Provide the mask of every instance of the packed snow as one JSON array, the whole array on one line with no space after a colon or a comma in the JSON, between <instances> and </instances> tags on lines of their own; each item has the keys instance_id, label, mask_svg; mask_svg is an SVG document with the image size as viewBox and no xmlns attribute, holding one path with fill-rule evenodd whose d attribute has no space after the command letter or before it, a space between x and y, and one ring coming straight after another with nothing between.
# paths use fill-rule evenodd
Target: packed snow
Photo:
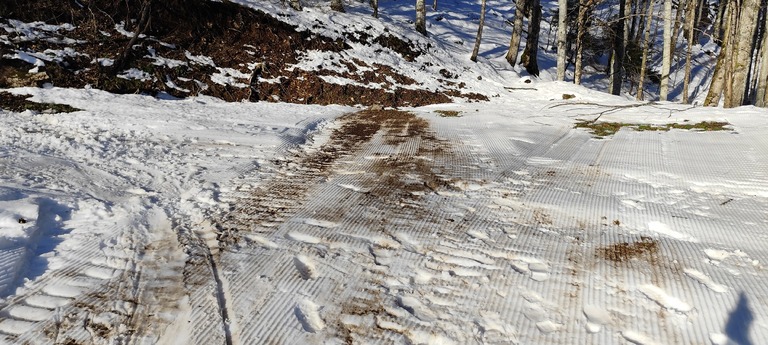
<instances>
[{"instance_id":1,"label":"packed snow","mask_svg":"<svg viewBox=\"0 0 768 345\"><path fill-rule=\"evenodd\" d=\"M475 7L444 4L430 14L428 30L442 42L428 58L460 74L468 89L498 95L487 102L442 104L403 109L411 114L371 124L359 107L227 102L205 96L176 99L167 95L116 95L93 89L19 88L4 90L40 102L66 104L82 110L70 113L0 112L0 344L367 344L392 343L423 344L759 344L768 337L768 271L768 112L756 107L722 109L665 103L641 103L552 79L553 55L544 53L542 78L534 79L502 64L508 33L504 23L513 3L493 2L479 65L468 61ZM362 17L368 7L351 2L347 14L329 13L326 7L310 7L285 19L309 29L315 19L323 19L327 27L394 28L424 47L431 41L407 30L411 3L382 5L382 21ZM683 130L643 131L625 128L601 138L575 125L578 121L659 125L712 121L728 123L724 131ZM365 61L388 60L429 87L432 70L421 71L371 47L355 46L354 56ZM67 31L72 27L11 22L8 30ZM272 13L288 12L276 2L238 1ZM220 82L237 83L247 76L219 67ZM323 54L311 54L295 68L313 68ZM194 63L215 66L208 57L186 53ZM33 65L45 57L23 56ZM127 70L123 77L149 78ZM704 85L707 72L701 70L699 83ZM591 87L602 83L593 75Z\"/></svg>"}]
</instances>

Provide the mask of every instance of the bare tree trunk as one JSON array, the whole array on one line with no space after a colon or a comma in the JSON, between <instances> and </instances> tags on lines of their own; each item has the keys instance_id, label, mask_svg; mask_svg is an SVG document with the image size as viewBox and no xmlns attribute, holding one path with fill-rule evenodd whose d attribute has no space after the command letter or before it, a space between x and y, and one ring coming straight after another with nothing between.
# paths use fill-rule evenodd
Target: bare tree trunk
<instances>
[{"instance_id":1,"label":"bare tree trunk","mask_svg":"<svg viewBox=\"0 0 768 345\"><path fill-rule=\"evenodd\" d=\"M738 19L740 15L741 5L741 0L731 1L729 24L729 32L726 43L729 47L725 52L726 54L724 60L725 70L724 74L725 78L724 83L723 99L725 108L729 108L733 100L734 90L734 69L734 59L738 45L737 39L739 30Z\"/></svg>"},{"instance_id":2,"label":"bare tree trunk","mask_svg":"<svg viewBox=\"0 0 768 345\"><path fill-rule=\"evenodd\" d=\"M722 24L728 22L729 15L728 11L731 6L728 5L728 1L720 1L718 7L718 11L715 18L713 31L712 36L713 41L719 44L722 44L723 38L722 28Z\"/></svg>"},{"instance_id":3,"label":"bare tree trunk","mask_svg":"<svg viewBox=\"0 0 768 345\"><path fill-rule=\"evenodd\" d=\"M345 12L345 9L343 5L342 0L331 0L331 9L338 12Z\"/></svg>"},{"instance_id":4,"label":"bare tree trunk","mask_svg":"<svg viewBox=\"0 0 768 345\"><path fill-rule=\"evenodd\" d=\"M682 95L682 104L689 104L689 89L691 70L691 57L694 34L694 23L695 15L694 15L696 0L688 0L686 12L686 22L687 44L686 57L685 74Z\"/></svg>"},{"instance_id":5,"label":"bare tree trunk","mask_svg":"<svg viewBox=\"0 0 768 345\"><path fill-rule=\"evenodd\" d=\"M531 14L529 18L529 30L526 42L526 46L522 56L521 61L527 72L533 76L539 77L539 70L537 61L538 47L538 42L540 30L540 26L542 11L539 0L533 0L531 7Z\"/></svg>"},{"instance_id":6,"label":"bare tree trunk","mask_svg":"<svg viewBox=\"0 0 768 345\"><path fill-rule=\"evenodd\" d=\"M640 13L645 13L646 9L647 9L649 0L642 0L641 7L638 9L636 17L638 18L638 26L636 32L635 30L635 34L634 41L639 42L643 40L644 34L646 30L646 24L645 26L646 20L645 14L641 15Z\"/></svg>"},{"instance_id":7,"label":"bare tree trunk","mask_svg":"<svg viewBox=\"0 0 768 345\"><path fill-rule=\"evenodd\" d=\"M479 26L475 44L471 57L471 61L475 62L477 61L477 57L479 50L483 29L485 17L486 7L486 0L482 0L481 11Z\"/></svg>"},{"instance_id":8,"label":"bare tree trunk","mask_svg":"<svg viewBox=\"0 0 768 345\"><path fill-rule=\"evenodd\" d=\"M147 29L149 27L151 15L151 6L154 0L144 0L142 6L140 19L131 38L128 43L115 60L112 67L113 74L116 74L126 68L131 59L132 51L133 47L141 36Z\"/></svg>"},{"instance_id":9,"label":"bare tree trunk","mask_svg":"<svg viewBox=\"0 0 768 345\"><path fill-rule=\"evenodd\" d=\"M731 7L735 7L731 4L730 4L722 11L727 14L729 18L725 18L723 22L726 26L725 31L722 37L722 47L718 56L713 76L711 79L708 93L705 99L704 106L710 106L715 107L719 104L725 85L726 73L728 69L727 65L731 62L727 58L731 49L730 42L731 31L730 20Z\"/></svg>"},{"instance_id":10,"label":"bare tree trunk","mask_svg":"<svg viewBox=\"0 0 768 345\"><path fill-rule=\"evenodd\" d=\"M378 18L378 0L369 0L369 3L373 10L373 16L374 18Z\"/></svg>"},{"instance_id":11,"label":"bare tree trunk","mask_svg":"<svg viewBox=\"0 0 768 345\"><path fill-rule=\"evenodd\" d=\"M760 75L758 81L756 95L756 106L761 107L768 107L768 99L766 99L766 95L768 92L768 10L766 10L765 17L765 27L763 37L761 56Z\"/></svg>"},{"instance_id":12,"label":"bare tree trunk","mask_svg":"<svg viewBox=\"0 0 768 345\"><path fill-rule=\"evenodd\" d=\"M668 101L669 83L670 65L672 50L671 44L672 28L672 0L665 0L664 17L664 33L663 40L664 44L663 49L663 53L662 70L660 92L660 101Z\"/></svg>"},{"instance_id":13,"label":"bare tree trunk","mask_svg":"<svg viewBox=\"0 0 768 345\"><path fill-rule=\"evenodd\" d=\"M650 34L652 23L653 15L653 9L654 1L648 1L648 5L647 10L645 14L646 23L644 27L644 37L641 49L642 51L642 55L638 88L637 96L637 100L643 100L644 96L644 83L647 66L647 60L650 42Z\"/></svg>"},{"instance_id":14,"label":"bare tree trunk","mask_svg":"<svg viewBox=\"0 0 768 345\"><path fill-rule=\"evenodd\" d=\"M734 57L733 76L733 94L731 100L725 107L737 107L743 105L748 82L748 76L752 60L754 41L754 36L757 25L757 16L759 12L760 0L744 0L740 13L738 23L738 37L736 42L738 42Z\"/></svg>"},{"instance_id":15,"label":"bare tree trunk","mask_svg":"<svg viewBox=\"0 0 768 345\"><path fill-rule=\"evenodd\" d=\"M681 18L683 14L684 4L684 0L680 0L677 5L677 9L676 10L675 15L672 19L673 31L672 30L671 41L672 54L670 57L670 65L671 67L677 54L676 53L677 41L680 31Z\"/></svg>"},{"instance_id":16,"label":"bare tree trunk","mask_svg":"<svg viewBox=\"0 0 768 345\"><path fill-rule=\"evenodd\" d=\"M433 2L432 9L435 10L437 9L437 0L434 0Z\"/></svg>"},{"instance_id":17,"label":"bare tree trunk","mask_svg":"<svg viewBox=\"0 0 768 345\"><path fill-rule=\"evenodd\" d=\"M619 19L616 24L612 26L613 30L613 45L611 57L611 62L609 82L609 90L611 94L618 95L621 93L622 79L622 65L624 57L624 48L625 44L624 40L625 26L626 1L620 0Z\"/></svg>"},{"instance_id":18,"label":"bare tree trunk","mask_svg":"<svg viewBox=\"0 0 768 345\"><path fill-rule=\"evenodd\" d=\"M519 49L520 45L523 26L523 20L525 15L525 11L524 9L528 0L516 0L515 13L515 17L513 23L513 30L511 38L510 45L508 51L506 55L506 59L513 68L517 62L517 56Z\"/></svg>"},{"instance_id":19,"label":"bare tree trunk","mask_svg":"<svg viewBox=\"0 0 768 345\"><path fill-rule=\"evenodd\" d=\"M574 84L579 85L581 84L582 71L583 67L583 37L587 31L586 22L587 24L587 13L592 2L588 0L580 0L579 7L579 12L577 18L577 22L576 53L574 72Z\"/></svg>"},{"instance_id":20,"label":"bare tree trunk","mask_svg":"<svg viewBox=\"0 0 768 345\"><path fill-rule=\"evenodd\" d=\"M415 23L416 31L427 37L426 22L426 11L425 0L416 0L416 19Z\"/></svg>"},{"instance_id":21,"label":"bare tree trunk","mask_svg":"<svg viewBox=\"0 0 768 345\"><path fill-rule=\"evenodd\" d=\"M567 50L566 46L567 28L567 0L558 0L558 21L557 44L557 81L565 81L566 64Z\"/></svg>"}]
</instances>

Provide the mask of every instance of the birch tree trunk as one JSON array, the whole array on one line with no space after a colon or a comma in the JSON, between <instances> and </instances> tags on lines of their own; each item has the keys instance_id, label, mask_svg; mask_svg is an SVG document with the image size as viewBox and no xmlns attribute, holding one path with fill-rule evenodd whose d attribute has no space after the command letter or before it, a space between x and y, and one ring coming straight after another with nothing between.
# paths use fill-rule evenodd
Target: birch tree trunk
<instances>
[{"instance_id":1,"label":"birch tree trunk","mask_svg":"<svg viewBox=\"0 0 768 345\"><path fill-rule=\"evenodd\" d=\"M654 1L648 1L648 5L647 10L645 14L646 23L644 27L644 37L641 49L642 53L639 82L637 96L637 100L643 100L644 96L644 83L647 66L647 60L649 48L650 38L650 34L652 23L653 15L653 9Z\"/></svg>"},{"instance_id":2,"label":"birch tree trunk","mask_svg":"<svg viewBox=\"0 0 768 345\"><path fill-rule=\"evenodd\" d=\"M513 30L508 51L506 55L506 59L510 65L514 67L517 62L517 54L519 50L521 39L523 25L523 21L525 14L524 8L527 0L516 0L515 13L513 24Z\"/></svg>"},{"instance_id":3,"label":"birch tree trunk","mask_svg":"<svg viewBox=\"0 0 768 345\"><path fill-rule=\"evenodd\" d=\"M428 35L426 29L426 11L425 0L416 0L416 19L415 23L416 31L426 36Z\"/></svg>"},{"instance_id":4,"label":"birch tree trunk","mask_svg":"<svg viewBox=\"0 0 768 345\"><path fill-rule=\"evenodd\" d=\"M437 0L434 0L433 2L432 9L435 10L437 9Z\"/></svg>"},{"instance_id":5,"label":"birch tree trunk","mask_svg":"<svg viewBox=\"0 0 768 345\"><path fill-rule=\"evenodd\" d=\"M567 28L567 0L558 0L558 21L557 44L557 81L564 81L565 79L567 50L566 46ZM482 2L485 3L485 0Z\"/></svg>"},{"instance_id":6,"label":"birch tree trunk","mask_svg":"<svg viewBox=\"0 0 768 345\"><path fill-rule=\"evenodd\" d=\"M669 85L670 61L672 46L671 48L672 25L672 0L665 0L664 17L664 23L663 50L661 83L660 88L660 101L668 101Z\"/></svg>"},{"instance_id":7,"label":"birch tree trunk","mask_svg":"<svg viewBox=\"0 0 768 345\"><path fill-rule=\"evenodd\" d=\"M734 57L733 74L733 94L726 107L737 107L743 105L748 82L748 76L750 69L754 44L754 36L757 25L757 16L759 12L760 0L744 0L738 22L738 33L737 44Z\"/></svg>"},{"instance_id":8,"label":"birch tree trunk","mask_svg":"<svg viewBox=\"0 0 768 345\"><path fill-rule=\"evenodd\" d=\"M477 61L477 57L479 50L483 29L485 17L486 7L486 0L482 0L481 11L479 26L474 47L473 52L471 56L471 61L475 62Z\"/></svg>"},{"instance_id":9,"label":"birch tree trunk","mask_svg":"<svg viewBox=\"0 0 768 345\"><path fill-rule=\"evenodd\" d=\"M531 14L529 18L529 28L526 42L526 46L522 56L521 61L527 72L533 76L539 77L539 70L537 60L538 48L538 44L542 11L539 0L533 0L531 6Z\"/></svg>"},{"instance_id":10,"label":"birch tree trunk","mask_svg":"<svg viewBox=\"0 0 768 345\"><path fill-rule=\"evenodd\" d=\"M688 0L686 12L686 22L687 44L686 57L685 74L682 95L682 104L689 104L689 89L691 69L691 56L694 37L694 21L695 17L694 13L695 9L695 0Z\"/></svg>"},{"instance_id":11,"label":"birch tree trunk","mask_svg":"<svg viewBox=\"0 0 768 345\"><path fill-rule=\"evenodd\" d=\"M765 96L768 92L768 10L766 10L765 19L765 30L763 35L763 39L761 51L761 58L760 73L757 86L756 97L756 106L761 107L768 107L768 101Z\"/></svg>"}]
</instances>

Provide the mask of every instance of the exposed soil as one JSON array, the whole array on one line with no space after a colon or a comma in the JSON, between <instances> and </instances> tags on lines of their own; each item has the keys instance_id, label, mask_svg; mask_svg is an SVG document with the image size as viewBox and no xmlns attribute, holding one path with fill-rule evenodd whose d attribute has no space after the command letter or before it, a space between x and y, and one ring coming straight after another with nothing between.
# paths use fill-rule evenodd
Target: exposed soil
<instances>
[{"instance_id":1,"label":"exposed soil","mask_svg":"<svg viewBox=\"0 0 768 345\"><path fill-rule=\"evenodd\" d=\"M72 23L75 29L46 32L44 39L24 40L15 33L8 33L13 46L0 45L0 56L14 55L16 50L30 53L71 48L78 54L70 54L56 63L49 61L35 73L27 73L32 66L17 59L1 58L0 87L37 86L47 83L62 87L92 87L116 93L167 93L177 97L205 94L231 101L277 101L313 104L412 106L450 102L452 97L462 97L474 100L488 100L484 95L462 93L461 87L452 87L446 83L445 91L403 88L416 82L388 66L376 64L370 66L361 61L345 58L344 51L351 48L345 40L325 37L298 29L267 14L232 3L197 0L152 2L147 28L137 28L142 11L141 0L112 1L102 0L76 1L30 0L11 0L0 3L1 23L11 18L25 22L42 21L51 24ZM399 54L408 62L423 54L420 48L389 33L375 37L362 33L345 35L347 40L380 45ZM307 71L292 67L309 51L334 52L338 59L328 62L329 68ZM99 63L97 58L119 61L122 52L126 52L125 69L134 68L145 73L145 80L122 78L112 65ZM236 81L225 85L215 82L210 76L223 71L218 68L230 68L240 72L231 76ZM147 36L136 40L131 49L126 50L132 39L115 29L121 23L128 32L141 32ZM327 81L324 77L348 79L355 83L342 85ZM178 61L171 65L158 62L157 57ZM196 57L209 57L215 65L200 62ZM331 67L345 66L348 72L343 73ZM359 73L360 67L366 67L367 72Z\"/></svg>"},{"instance_id":2,"label":"exposed soil","mask_svg":"<svg viewBox=\"0 0 768 345\"><path fill-rule=\"evenodd\" d=\"M596 254L604 259L619 263L620 262L626 262L634 258L642 259L644 258L648 261L656 261L652 259L659 251L658 242L659 241L644 237L639 241L630 243L626 242L617 243L606 247L601 247L596 250Z\"/></svg>"},{"instance_id":3,"label":"exposed soil","mask_svg":"<svg viewBox=\"0 0 768 345\"><path fill-rule=\"evenodd\" d=\"M403 152L374 158L358 181L363 196L370 202L376 201L380 208L390 204L400 209L404 202L417 200L422 196L444 190L455 190L454 182L440 172L442 168L434 165L434 158L450 154L450 144L436 138L429 128L429 122L408 112L392 110L367 110L344 116L338 119L340 126L332 132L328 142L311 154L298 154L286 163L287 171L260 188L249 192L247 196L236 202L231 213L222 228L221 241L227 244L235 244L241 240L240 231L251 231L255 228L263 229L276 226L285 221L297 210L306 199L311 189L332 178L336 172L331 169L340 158L356 156L362 148L378 136L381 145L393 148L393 152ZM329 218L334 218L333 214L340 212L334 205L323 214ZM404 150L402 146L418 143L416 150Z\"/></svg>"},{"instance_id":4,"label":"exposed soil","mask_svg":"<svg viewBox=\"0 0 768 345\"><path fill-rule=\"evenodd\" d=\"M11 111L19 112L27 110L32 110L40 112L56 113L67 112L72 112L81 110L67 105L51 103L39 103L26 100L32 96L30 95L15 95L8 92L0 92L0 108ZM19 219L20 223L24 219Z\"/></svg>"}]
</instances>

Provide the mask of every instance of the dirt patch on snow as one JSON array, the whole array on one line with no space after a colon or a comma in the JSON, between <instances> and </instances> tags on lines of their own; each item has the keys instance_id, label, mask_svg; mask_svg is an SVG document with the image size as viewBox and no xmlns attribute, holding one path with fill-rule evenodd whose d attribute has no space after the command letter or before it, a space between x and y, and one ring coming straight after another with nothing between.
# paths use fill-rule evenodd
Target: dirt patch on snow
<instances>
[{"instance_id":1,"label":"dirt patch on snow","mask_svg":"<svg viewBox=\"0 0 768 345\"><path fill-rule=\"evenodd\" d=\"M450 144L437 138L430 130L428 121L408 112L392 110L367 110L339 117L340 125L331 133L329 141L313 152L295 155L290 161L282 162L284 170L268 183L252 190L247 187L238 188L242 196L234 202L233 211L222 226L223 232L219 239L228 244L238 243L243 237L240 232L267 232L288 220L307 199L312 190L330 180L338 173L336 164L341 159L356 159L364 161L365 171L361 171L355 188L359 196L369 201L375 200L380 205L393 205L399 208L414 204L425 195L456 190L454 181L441 172L443 168L436 165L435 160L442 156L451 155ZM377 152L372 156L361 157L362 151L369 144L391 152L387 154ZM343 219L343 211L330 207L324 218Z\"/></svg>"},{"instance_id":2,"label":"dirt patch on snow","mask_svg":"<svg viewBox=\"0 0 768 345\"><path fill-rule=\"evenodd\" d=\"M659 249L658 241L644 236L641 241L631 242L633 243L625 242L617 243L612 245L598 248L596 252L598 256L606 260L612 261L617 263L626 262L633 259L642 259L652 263L658 260L654 258L658 255Z\"/></svg>"},{"instance_id":3,"label":"dirt patch on snow","mask_svg":"<svg viewBox=\"0 0 768 345\"><path fill-rule=\"evenodd\" d=\"M30 110L47 113L52 113L71 112L78 111L79 109L66 105L51 103L40 103L27 100L32 95L15 95L8 92L0 92L0 108L4 110L19 112L27 110Z\"/></svg>"}]
</instances>

